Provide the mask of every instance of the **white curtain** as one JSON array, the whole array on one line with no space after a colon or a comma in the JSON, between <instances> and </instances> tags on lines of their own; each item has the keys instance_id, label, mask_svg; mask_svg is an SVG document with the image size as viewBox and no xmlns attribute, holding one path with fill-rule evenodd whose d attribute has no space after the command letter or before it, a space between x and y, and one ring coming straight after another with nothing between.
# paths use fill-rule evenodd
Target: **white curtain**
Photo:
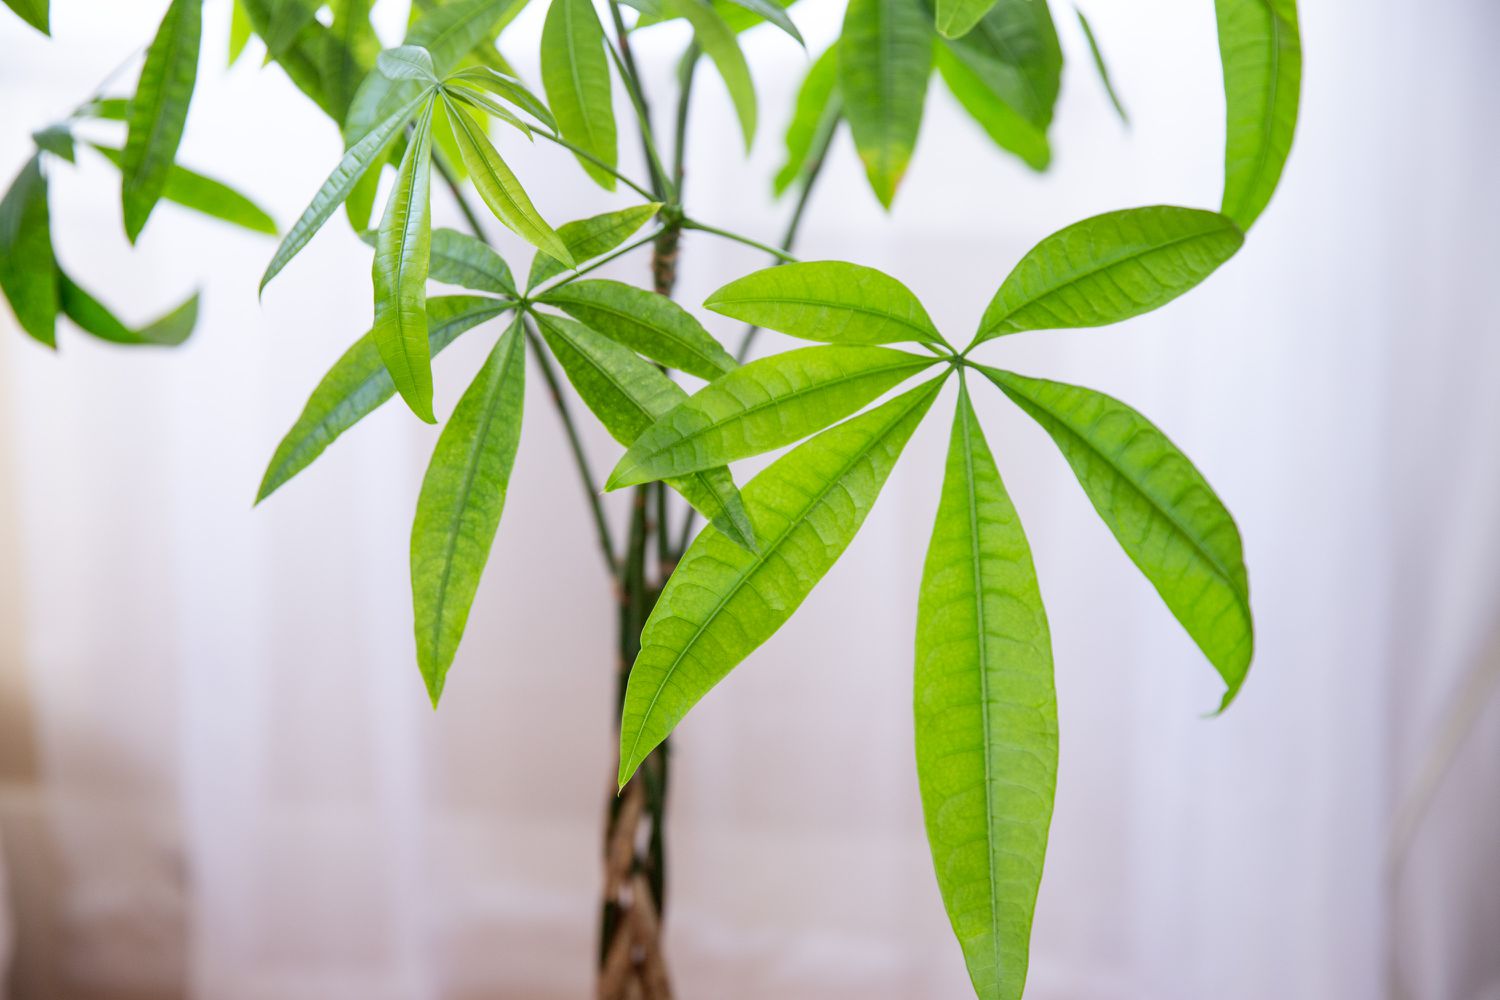
<instances>
[{"instance_id":1,"label":"white curtain","mask_svg":"<svg viewBox=\"0 0 1500 1000\"><path fill-rule=\"evenodd\" d=\"M135 253L125 251L112 169L82 153L81 167L53 170L55 230L63 263L134 320L203 287L204 319L191 345L170 354L111 350L67 331L55 357L0 322L0 476L18 552L1 573L20 600L16 642L40 757L26 830L5 829L17 884L23 982L54 984L21 997L185 996L200 1000L542 1000L590 995L601 816L612 778L613 612L559 426L534 378L507 516L441 710L428 709L412 659L405 559L410 514L433 433L393 406L373 416L258 510L250 507L262 465L320 374L369 321L367 254L337 221L256 302L255 284L272 245L162 206ZM1245 537L1258 625L1258 658L1240 701L1216 720L1214 675L1098 522L1045 435L996 399L980 403L992 444L1031 535L1055 636L1063 748L1051 850L1036 919L1030 997L1096 1000L1500 999L1500 703L1482 670L1500 631L1500 311L1494 118L1500 9L1490 0L1426 4L1305 2L1305 111L1286 185L1238 258L1180 303L1114 329L1009 338L986 356L999 365L1097 387L1137 405L1194 457L1236 514ZM912 765L909 677L918 574L936 500L946 420L920 431L859 539L791 623L695 710L677 740L670 834L669 956L686 1000L959 998L970 994L930 873ZM837 147L799 246L807 258L850 258L890 270L919 293L941 327L965 338L1001 277L1036 239L1089 213L1137 204L1217 204L1223 108L1208 0L1095 0L1087 6L1133 118L1127 130L1112 117L1067 4L1055 5L1069 56L1052 172L1039 178L996 153L935 85L920 149L891 216L878 212L847 142ZM218 71L228 4L210 2L204 70L182 159L239 184L290 220L337 157L337 136L273 68ZM51 44L0 12L0 163L8 176L26 155L28 130L64 113L147 33L162 4L58 0ZM764 195L803 54L764 30L749 39L766 121L747 169L723 87L707 72L694 108L688 198L699 215L774 240L787 211ZM577 218L623 203L589 187L555 150L507 146L550 218ZM688 303L761 262L756 254L694 234L684 246L681 294ZM438 361L439 411L449 411L493 334L474 332ZM639 39L656 94L667 95L679 35ZM812 0L797 15L812 39L831 38L839 10ZM535 80L533 8L507 52ZM593 431L586 441L602 471L618 451Z\"/></svg>"}]
</instances>

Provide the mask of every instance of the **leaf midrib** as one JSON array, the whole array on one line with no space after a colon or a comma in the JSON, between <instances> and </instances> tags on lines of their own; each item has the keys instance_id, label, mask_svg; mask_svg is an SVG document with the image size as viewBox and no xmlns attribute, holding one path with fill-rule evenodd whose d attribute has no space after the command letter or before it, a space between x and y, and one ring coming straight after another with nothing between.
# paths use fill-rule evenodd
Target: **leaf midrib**
<instances>
[{"instance_id":1,"label":"leaf midrib","mask_svg":"<svg viewBox=\"0 0 1500 1000\"><path fill-rule=\"evenodd\" d=\"M858 303L793 296L748 296L738 295L731 298L713 298L704 303L705 307L721 312L716 306L728 304L773 304L786 303L797 305L842 310L886 320L924 335L917 340L923 343L935 343L936 331L930 325L925 327L920 324L874 307Z\"/></svg>"},{"instance_id":2,"label":"leaf midrib","mask_svg":"<svg viewBox=\"0 0 1500 1000\"><path fill-rule=\"evenodd\" d=\"M654 333L659 333L673 344L678 346L720 374L727 374L735 368L725 368L710 355L680 336L676 331L659 326L648 324L626 310L586 296L580 297L569 292L570 288L577 290L577 286L585 282L576 282L569 285L562 285L543 294L542 299L563 309L565 303L590 307ZM710 336L703 330L705 337Z\"/></svg>"}]
</instances>

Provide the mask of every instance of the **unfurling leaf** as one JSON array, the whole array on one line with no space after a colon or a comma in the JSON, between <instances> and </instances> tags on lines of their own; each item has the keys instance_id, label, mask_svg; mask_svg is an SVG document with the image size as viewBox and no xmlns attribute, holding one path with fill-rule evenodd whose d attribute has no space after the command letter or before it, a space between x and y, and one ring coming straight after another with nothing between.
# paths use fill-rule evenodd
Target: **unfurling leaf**
<instances>
[{"instance_id":1,"label":"unfurling leaf","mask_svg":"<svg viewBox=\"0 0 1500 1000\"><path fill-rule=\"evenodd\" d=\"M875 269L840 261L789 263L755 272L716 290L703 305L710 310L755 325L805 339L831 343L875 345L910 341L935 344L945 343L916 296L899 281Z\"/></svg>"},{"instance_id":2,"label":"unfurling leaf","mask_svg":"<svg viewBox=\"0 0 1500 1000\"><path fill-rule=\"evenodd\" d=\"M39 153L27 161L0 203L0 285L22 329L37 341L49 347L56 347L55 323L59 307L57 272L51 239L47 180L41 169Z\"/></svg>"},{"instance_id":3,"label":"unfurling leaf","mask_svg":"<svg viewBox=\"0 0 1500 1000\"><path fill-rule=\"evenodd\" d=\"M1027 972L1030 929L1043 867L1057 778L1058 728L1049 631L1028 542L965 392L961 390L948 454L941 498L923 572L917 619L914 697L917 770L934 868L951 924L961 945L977 996L986 1000L1021 1000Z\"/></svg>"},{"instance_id":4,"label":"unfurling leaf","mask_svg":"<svg viewBox=\"0 0 1500 1000\"><path fill-rule=\"evenodd\" d=\"M537 320L545 340L584 402L616 440L627 446L661 416L688 396L685 391L649 362L583 324L540 314ZM754 549L756 541L740 495L727 468L720 466L666 481L694 507L704 514L718 530L742 547Z\"/></svg>"},{"instance_id":5,"label":"unfurling leaf","mask_svg":"<svg viewBox=\"0 0 1500 1000\"><path fill-rule=\"evenodd\" d=\"M785 138L787 160L773 180L773 193L779 197L810 169L814 150L836 125L843 105L837 87L838 79L837 44L824 52L809 68L797 96L792 119L788 126Z\"/></svg>"},{"instance_id":6,"label":"unfurling leaf","mask_svg":"<svg viewBox=\"0 0 1500 1000\"><path fill-rule=\"evenodd\" d=\"M202 0L172 0L146 55L135 94L129 106L127 135L122 164L122 199L125 229L129 240L134 243L164 190L183 132L195 84L201 33Z\"/></svg>"},{"instance_id":7,"label":"unfurling leaf","mask_svg":"<svg viewBox=\"0 0 1500 1000\"><path fill-rule=\"evenodd\" d=\"M607 253L620 245L656 214L661 206L656 202L641 205L563 224L556 230L576 264L581 264ZM528 288L534 288L544 281L564 271L566 267L550 255L539 254L533 259L528 278Z\"/></svg>"},{"instance_id":8,"label":"unfurling leaf","mask_svg":"<svg viewBox=\"0 0 1500 1000\"><path fill-rule=\"evenodd\" d=\"M409 142L379 229L372 268L375 302L372 336L398 391L419 419L434 424L432 380L425 303L425 290L430 258L430 169L432 108L430 104Z\"/></svg>"},{"instance_id":9,"label":"unfurling leaf","mask_svg":"<svg viewBox=\"0 0 1500 1000\"><path fill-rule=\"evenodd\" d=\"M1215 0L1227 104L1225 186L1222 211L1247 231L1258 218L1276 190L1292 144L1299 111L1302 58L1296 0Z\"/></svg>"},{"instance_id":10,"label":"unfurling leaf","mask_svg":"<svg viewBox=\"0 0 1500 1000\"><path fill-rule=\"evenodd\" d=\"M7 6L30 25L46 35L50 36L50 0L4 0Z\"/></svg>"},{"instance_id":11,"label":"unfurling leaf","mask_svg":"<svg viewBox=\"0 0 1500 1000\"><path fill-rule=\"evenodd\" d=\"M720 377L674 408L637 439L612 473L605 488L611 490L718 466L788 445L851 414L938 360L882 347L831 345L794 350L760 359Z\"/></svg>"},{"instance_id":12,"label":"unfurling leaf","mask_svg":"<svg viewBox=\"0 0 1500 1000\"><path fill-rule=\"evenodd\" d=\"M478 91L482 90L499 97L531 115L544 126L556 130L557 123L546 105L518 80L489 67L473 67L458 72L446 80L447 84L457 85Z\"/></svg>"},{"instance_id":13,"label":"unfurling leaf","mask_svg":"<svg viewBox=\"0 0 1500 1000\"><path fill-rule=\"evenodd\" d=\"M169 171L162 198L210 217L236 225L251 231L274 236L277 232L275 221L261 208L244 195L223 183L174 164ZM95 143L88 144L118 167L122 164L123 153L119 150Z\"/></svg>"},{"instance_id":14,"label":"unfurling leaf","mask_svg":"<svg viewBox=\"0 0 1500 1000\"><path fill-rule=\"evenodd\" d=\"M612 168L617 164L618 154L610 72L603 31L591 0L550 0L541 38L541 74L549 105L564 138ZM608 170L583 157L577 157L580 164L605 190L615 190L615 176Z\"/></svg>"},{"instance_id":15,"label":"unfurling leaf","mask_svg":"<svg viewBox=\"0 0 1500 1000\"><path fill-rule=\"evenodd\" d=\"M625 346L668 367L711 380L736 368L736 361L702 326L693 316L670 299L657 293L619 282L606 280L576 280L547 291L540 300L557 307L596 331Z\"/></svg>"},{"instance_id":16,"label":"unfurling leaf","mask_svg":"<svg viewBox=\"0 0 1500 1000\"><path fill-rule=\"evenodd\" d=\"M196 324L200 299L197 293L162 317L140 328L131 328L118 319L110 310L59 270L58 277L61 309L80 329L102 340L127 346L178 346L188 339Z\"/></svg>"},{"instance_id":17,"label":"unfurling leaf","mask_svg":"<svg viewBox=\"0 0 1500 1000\"><path fill-rule=\"evenodd\" d=\"M839 86L854 141L876 195L883 206L889 208L912 155L919 133L933 56L933 30L928 16L917 0L849 0L838 48Z\"/></svg>"},{"instance_id":18,"label":"unfurling leaf","mask_svg":"<svg viewBox=\"0 0 1500 1000\"><path fill-rule=\"evenodd\" d=\"M1123 123L1129 125L1129 117L1114 84L1100 45L1090 22L1082 9L1075 7L1075 11L1089 47L1093 61L1102 84L1117 114Z\"/></svg>"},{"instance_id":19,"label":"unfurling leaf","mask_svg":"<svg viewBox=\"0 0 1500 1000\"><path fill-rule=\"evenodd\" d=\"M752 147L757 121L757 101L750 70L735 34L708 0L666 0L669 12L682 16L691 24L697 44L712 60L729 93L740 124L746 150Z\"/></svg>"},{"instance_id":20,"label":"unfurling leaf","mask_svg":"<svg viewBox=\"0 0 1500 1000\"><path fill-rule=\"evenodd\" d=\"M430 276L432 280L513 298L518 296L510 270L503 258L489 245L474 237L451 229L443 228L432 232L430 255Z\"/></svg>"},{"instance_id":21,"label":"unfurling leaf","mask_svg":"<svg viewBox=\"0 0 1500 1000\"><path fill-rule=\"evenodd\" d=\"M1003 283L982 318L975 343L1020 331L1091 327L1112 324L1154 310L1192 289L1237 252L1245 237L1232 220L1213 212L1168 206L1159 206L1112 212L1076 223L1050 236L1028 252Z\"/></svg>"},{"instance_id":22,"label":"unfurling leaf","mask_svg":"<svg viewBox=\"0 0 1500 1000\"><path fill-rule=\"evenodd\" d=\"M1121 545L1220 674L1227 688L1219 710L1229 706L1245 679L1253 653L1253 632L1248 583L1239 532L1228 510L1189 460L1145 417L1109 396L1076 386L1023 377L1003 370L981 370L1051 435L1078 478L1092 504Z\"/></svg>"},{"instance_id":23,"label":"unfurling leaf","mask_svg":"<svg viewBox=\"0 0 1500 1000\"><path fill-rule=\"evenodd\" d=\"M343 433L396 394L395 387L375 345L372 332L365 333L339 358L313 391L298 419L279 443L262 479L256 498L258 504L312 462ZM435 357L462 333L511 309L512 303L485 297L461 295L430 298L427 303L430 354Z\"/></svg>"},{"instance_id":24,"label":"unfurling leaf","mask_svg":"<svg viewBox=\"0 0 1500 1000\"><path fill-rule=\"evenodd\" d=\"M437 705L463 632L502 514L520 436L524 390L524 338L519 318L502 336L446 424L436 446L419 495L411 539L411 568L418 663L433 705Z\"/></svg>"},{"instance_id":25,"label":"unfurling leaf","mask_svg":"<svg viewBox=\"0 0 1500 1000\"><path fill-rule=\"evenodd\" d=\"M746 485L742 494L760 544L758 552L746 551L710 527L698 536L667 583L642 633L642 647L630 673L622 714L619 782L622 787L649 753L658 746L701 698L787 621L852 540L876 500L901 451L936 396L943 379L933 379L871 411L821 433L773 463Z\"/></svg>"}]
</instances>

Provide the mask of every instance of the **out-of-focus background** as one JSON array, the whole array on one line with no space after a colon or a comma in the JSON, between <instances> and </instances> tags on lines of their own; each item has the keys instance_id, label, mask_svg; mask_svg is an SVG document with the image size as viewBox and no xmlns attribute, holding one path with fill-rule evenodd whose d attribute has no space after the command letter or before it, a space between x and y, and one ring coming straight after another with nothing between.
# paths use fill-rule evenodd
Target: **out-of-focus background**
<instances>
[{"instance_id":1,"label":"out-of-focus background","mask_svg":"<svg viewBox=\"0 0 1500 1000\"><path fill-rule=\"evenodd\" d=\"M546 1000L590 995L603 807L613 778L611 601L555 417L534 384L508 510L442 709L429 709L412 658L406 561L409 518L433 433L395 405L371 417L259 510L250 506L263 464L322 372L369 322L368 254L338 217L257 303L256 281L274 245L162 204L134 254L125 249L113 170L82 152L80 168L52 172L60 258L135 321L202 287L205 313L192 343L178 352L119 351L67 331L53 356L0 319L0 940L14 1000ZM1219 719L1214 674L1102 527L1046 437L999 400L983 399L982 418L1032 539L1055 638L1063 744L1056 818L1036 922L1030 997L1090 1000L1492 1000L1500 994L1500 250L1496 241L1500 6L1492 0L1304 2L1305 110L1285 185L1240 255L1198 290L1159 312L1111 329L1007 338L986 356L1021 371L1079 382L1130 400L1193 456L1235 513L1244 534L1258 626L1258 656L1241 699ZM863 533L793 621L701 705L679 731L670 829L669 954L686 1000L905 1000L970 996L924 847L911 744L910 676L917 581L937 494L946 420L934 418L913 442ZM879 211L843 139L812 207L800 252L880 266L907 281L951 335L965 338L1002 276L1036 239L1092 212L1158 202L1218 205L1223 98L1209 0L1092 0L1086 4L1133 118L1128 130L1113 117L1068 4L1055 5L1068 59L1052 170L1040 178L997 152L935 84L916 160L890 216ZM256 54L223 73L228 3L208 0L204 62L182 159L248 190L288 223L340 153L335 130ZM164 3L56 0L51 43L0 10L0 170L8 179L29 152L28 132L64 114L150 33ZM722 86L708 73L693 111L689 203L696 215L775 240L788 210L767 195L803 53L775 31L748 36L765 121L748 168ZM546 215L558 222L618 206L553 149L506 147ZM681 296L691 304L763 258L700 235L684 245ZM439 410L449 411L491 337L477 332L439 359ZM665 95L682 37L667 27L637 40L651 83ZM532 4L504 48L533 82L541 4ZM809 0L795 10L814 47L832 35L841 5ZM618 450L596 431L586 441L602 469Z\"/></svg>"}]
</instances>

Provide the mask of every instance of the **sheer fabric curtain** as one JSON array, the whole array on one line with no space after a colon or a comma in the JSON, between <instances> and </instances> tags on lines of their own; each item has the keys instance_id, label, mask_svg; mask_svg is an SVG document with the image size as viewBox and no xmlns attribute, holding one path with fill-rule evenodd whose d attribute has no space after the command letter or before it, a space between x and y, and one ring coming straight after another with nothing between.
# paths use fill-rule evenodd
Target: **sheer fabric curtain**
<instances>
[{"instance_id":1,"label":"sheer fabric curtain","mask_svg":"<svg viewBox=\"0 0 1500 1000\"><path fill-rule=\"evenodd\" d=\"M412 660L405 561L410 512L433 435L393 406L369 419L260 510L249 505L263 462L319 375L368 321L367 253L335 224L254 304L268 244L163 208L135 254L124 252L111 168L88 160L53 182L61 258L135 319L202 284L205 314L195 342L177 354L116 353L65 334L61 358L0 330L1 477L19 550L7 577L20 595L16 646L39 751L30 836L6 823L13 870L54 872L20 894L26 981L61 985L21 996L180 996L213 1000L548 1000L589 994L601 816L610 789L613 615L558 426L534 383L507 517L441 711L428 710ZM1006 338L994 363L1102 389L1141 408L1197 460L1241 522L1257 609L1258 660L1239 704L1215 721L1213 674L1102 528L1045 436L996 399L980 403L993 447L1031 535L1055 637L1064 750L1052 847L1037 915L1031 995L1037 998L1499 998L1500 704L1466 679L1494 640L1500 604L1500 308L1492 118L1500 12L1489 0L1451 0L1416 17L1392 0L1304 3L1308 62L1302 130L1287 184L1241 255L1201 290L1161 312L1109 330ZM917 582L936 498L946 428L939 418L917 435L860 538L791 624L709 697L679 731L671 828L670 949L681 997L898 1000L969 995L925 855L911 752L910 665ZM1056 5L1069 57L1052 173L1039 179L994 152L935 85L920 151L891 218L877 212L848 144L839 145L800 245L807 258L853 258L901 276L953 336L965 337L1008 267L1038 238L1089 213L1137 204L1217 204L1222 110L1210 3L1097 0L1088 7L1134 119L1128 132L1113 119L1066 5ZM244 186L291 219L337 156L337 137L272 68L214 72L211 40L183 158ZM145 32L137 4L59 3L53 46L0 17L3 165L13 172L31 126L68 110ZM695 104L689 198L701 215L770 238L785 213L762 196L803 54L763 31L748 40L767 119L748 170L725 96L710 74ZM615 205L549 150L507 147L550 218L579 217ZM696 235L684 247L682 297L692 303L758 258ZM449 411L493 335L476 332L438 361L440 410ZM1482 707L1436 783L1423 769L1463 697ZM639 39L657 93L667 93L677 36ZM1390 861L1391 830L1417 788L1427 804L1399 866ZM811 0L797 17L812 38L832 37L838 10ZM228 4L209 3L209 39L222 38ZM605 468L615 446L595 432L586 442ZM526 44L510 51L534 80Z\"/></svg>"}]
</instances>

